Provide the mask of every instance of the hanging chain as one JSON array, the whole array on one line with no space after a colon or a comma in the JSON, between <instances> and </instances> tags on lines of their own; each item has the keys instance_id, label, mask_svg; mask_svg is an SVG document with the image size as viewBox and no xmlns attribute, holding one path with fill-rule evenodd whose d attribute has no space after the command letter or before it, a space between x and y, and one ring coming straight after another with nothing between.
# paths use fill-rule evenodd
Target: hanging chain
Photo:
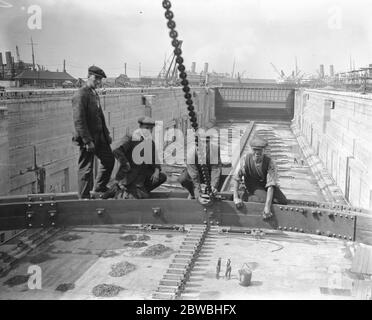
<instances>
[{"instance_id":1,"label":"hanging chain","mask_svg":"<svg viewBox=\"0 0 372 320\"><path fill-rule=\"evenodd\" d=\"M174 48L174 53L176 57L176 62L178 65L179 76L182 80L181 83L183 87L184 96L186 100L187 108L190 119L191 125L195 132L195 141L196 149L198 157L198 162L202 162L201 169L203 181L206 185L205 193L212 196L211 182L210 180L209 171L205 161L206 157L201 153L199 148L198 125L194 104L192 99L191 90L187 78L186 69L183 63L185 61L182 57L182 51L180 47L181 42L178 39L178 32L175 30L176 24L173 19L175 14L170 10L171 6L171 2L168 0L164 0L162 3L164 9L166 10L165 15L166 19L168 20L167 25L170 30L169 35L172 39L172 45L175 49Z\"/></svg>"}]
</instances>

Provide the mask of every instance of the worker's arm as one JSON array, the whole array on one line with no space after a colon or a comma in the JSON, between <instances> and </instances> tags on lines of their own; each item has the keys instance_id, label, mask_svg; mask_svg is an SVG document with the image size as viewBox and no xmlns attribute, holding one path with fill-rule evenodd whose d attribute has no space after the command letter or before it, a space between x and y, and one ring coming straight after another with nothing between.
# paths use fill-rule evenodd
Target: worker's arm
<instances>
[{"instance_id":1,"label":"worker's arm","mask_svg":"<svg viewBox=\"0 0 372 320\"><path fill-rule=\"evenodd\" d=\"M201 187L200 180L199 172L198 168L196 164L187 164L187 169L188 173L190 176L194 186L194 192L196 199L198 199L200 195L201 191Z\"/></svg>"},{"instance_id":2,"label":"worker's arm","mask_svg":"<svg viewBox=\"0 0 372 320\"><path fill-rule=\"evenodd\" d=\"M212 190L213 192L217 192L219 185L222 172L221 166L219 165L211 165L211 184Z\"/></svg>"},{"instance_id":3,"label":"worker's arm","mask_svg":"<svg viewBox=\"0 0 372 320\"><path fill-rule=\"evenodd\" d=\"M267 176L267 185L266 183L267 193L266 200L264 210L264 218L268 218L272 216L271 209L275 188L277 187L278 181L277 169L275 163L271 160L269 164Z\"/></svg>"},{"instance_id":4,"label":"worker's arm","mask_svg":"<svg viewBox=\"0 0 372 320\"><path fill-rule=\"evenodd\" d=\"M233 177L233 183L234 181L233 187L233 191L234 201L238 208L242 206L242 201L239 196L239 189L241 181L245 174L243 162L241 159L240 163L240 167L238 171Z\"/></svg>"},{"instance_id":5,"label":"worker's arm","mask_svg":"<svg viewBox=\"0 0 372 320\"><path fill-rule=\"evenodd\" d=\"M88 106L88 102L87 97L80 89L75 94L72 100L73 113L73 117L75 129L77 134L82 140L84 144L88 144L94 141L89 131L87 123L87 116L86 111Z\"/></svg>"}]
</instances>

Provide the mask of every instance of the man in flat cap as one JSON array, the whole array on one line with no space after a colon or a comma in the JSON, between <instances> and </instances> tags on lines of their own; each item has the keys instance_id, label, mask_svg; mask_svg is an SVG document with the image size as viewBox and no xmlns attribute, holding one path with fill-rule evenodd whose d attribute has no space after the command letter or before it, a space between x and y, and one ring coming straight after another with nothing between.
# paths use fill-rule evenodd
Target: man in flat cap
<instances>
[{"instance_id":1,"label":"man in flat cap","mask_svg":"<svg viewBox=\"0 0 372 320\"><path fill-rule=\"evenodd\" d=\"M263 215L264 219L272 217L271 207L272 202L287 205L287 199L280 189L278 185L277 169L271 158L267 156L264 152L267 145L267 141L259 137L254 137L250 143L252 152L247 154L241 159L239 171L237 173L234 177L235 182L234 189L234 201L237 207L241 208L243 204L242 199L245 201L260 202L265 203ZM239 192L239 187L242 180L244 181L245 189L243 197L240 197Z\"/></svg>"},{"instance_id":2,"label":"man in flat cap","mask_svg":"<svg viewBox=\"0 0 372 320\"><path fill-rule=\"evenodd\" d=\"M201 165L206 165L210 178L212 193L217 193L219 187L222 170L222 165L220 155L220 149L217 142L211 141L211 136L205 136L205 159L201 161L198 158L196 147L190 150L187 156L186 168L180 176L178 180L181 185L189 192L189 199L197 199L201 204L206 205L210 202L210 199L202 194L202 186L205 182L203 178ZM203 140L199 144L200 151L204 151Z\"/></svg>"},{"instance_id":3,"label":"man in flat cap","mask_svg":"<svg viewBox=\"0 0 372 320\"><path fill-rule=\"evenodd\" d=\"M79 197L83 199L90 198L90 192L93 188L93 165L95 155L100 161L100 166L95 183L94 192L105 192L108 190L107 185L111 176L115 161L110 145L113 142L106 124L104 114L101 107L99 95L96 90L101 84L102 78L106 78L104 71L94 65L88 69L88 79L85 85L78 90L74 95L72 100L73 114L75 133L73 140L80 148L80 152L78 166L78 189Z\"/></svg>"},{"instance_id":4,"label":"man in flat cap","mask_svg":"<svg viewBox=\"0 0 372 320\"><path fill-rule=\"evenodd\" d=\"M167 176L161 172L161 167L157 158L157 152L155 147L155 143L152 138L152 132L155 125L155 121L148 117L141 117L138 121L139 125L139 129L135 130L132 135L128 135L123 138L119 147L113 151L115 158L119 161L120 165L113 186L103 196L104 199L112 198L139 199L148 198L150 192L158 187L167 180Z\"/></svg>"}]
</instances>

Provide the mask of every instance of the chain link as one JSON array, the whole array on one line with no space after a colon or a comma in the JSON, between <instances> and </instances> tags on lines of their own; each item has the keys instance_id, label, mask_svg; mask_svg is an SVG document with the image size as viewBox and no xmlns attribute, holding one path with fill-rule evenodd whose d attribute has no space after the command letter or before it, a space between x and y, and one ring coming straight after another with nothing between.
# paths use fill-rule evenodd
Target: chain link
<instances>
[{"instance_id":1,"label":"chain link","mask_svg":"<svg viewBox=\"0 0 372 320\"><path fill-rule=\"evenodd\" d=\"M176 57L176 63L178 64L179 78L182 79L181 83L183 87L184 96L186 100L187 108L190 119L191 125L195 133L195 140L196 150L198 157L198 163L202 162L201 166L202 178L203 182L206 184L206 188L205 193L212 196L211 180L210 179L209 170L205 160L206 158L200 151L199 147L199 143L198 130L199 126L197 121L197 117L195 111L194 103L192 99L191 91L187 77L186 69L183 63L185 61L182 57L182 51L180 47L180 42L178 39L178 33L175 29L176 25L175 21L173 20L174 16L173 12L171 10L171 2L168 0L163 0L162 5L165 10L165 18L168 20L167 25L170 30L169 35L172 40L172 45L174 48L174 53Z\"/></svg>"}]
</instances>

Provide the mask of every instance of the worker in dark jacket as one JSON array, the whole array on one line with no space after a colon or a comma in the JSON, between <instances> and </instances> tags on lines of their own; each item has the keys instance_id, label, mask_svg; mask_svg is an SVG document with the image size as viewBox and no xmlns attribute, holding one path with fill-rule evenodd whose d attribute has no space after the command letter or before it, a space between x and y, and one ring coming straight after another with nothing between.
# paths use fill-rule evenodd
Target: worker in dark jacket
<instances>
[{"instance_id":1,"label":"worker in dark jacket","mask_svg":"<svg viewBox=\"0 0 372 320\"><path fill-rule=\"evenodd\" d=\"M180 176L179 179L180 184L189 192L189 199L196 199L203 204L209 204L210 199L202 195L202 184L206 183L203 179L201 164L206 164L211 182L212 193L217 193L218 191L222 170L220 155L220 150L217 144L211 142L210 137L206 137L206 146L204 149L202 143L199 147L200 151L205 153L205 161L199 161L195 147L188 154L186 168Z\"/></svg>"},{"instance_id":2,"label":"worker in dark jacket","mask_svg":"<svg viewBox=\"0 0 372 320\"><path fill-rule=\"evenodd\" d=\"M265 149L267 146L267 141L259 137L254 137L250 143L252 149L252 153L249 153L241 159L240 167L234 178L235 182L234 189L234 201L237 207L241 208L243 204L242 200L246 201L259 202L265 203L263 215L264 219L272 218L271 206L273 202L285 205L287 203L287 199L280 189L278 183L277 170L275 165L271 158L264 154ZM245 192L241 198L239 194L239 187L242 180L244 180Z\"/></svg>"},{"instance_id":3,"label":"worker in dark jacket","mask_svg":"<svg viewBox=\"0 0 372 320\"><path fill-rule=\"evenodd\" d=\"M90 192L93 188L93 171L94 155L100 160L100 165L95 184L95 192L107 192L107 183L109 182L114 165L115 160L110 145L112 142L109 131L106 125L105 118L101 106L99 96L95 89L101 85L102 78L106 78L104 71L96 66L91 66L88 71L88 79L86 84L75 93L72 100L74 125L75 129L74 141L80 148L80 152L78 166L78 190L80 198L90 198Z\"/></svg>"},{"instance_id":4,"label":"worker in dark jacket","mask_svg":"<svg viewBox=\"0 0 372 320\"><path fill-rule=\"evenodd\" d=\"M154 142L151 135L155 124L154 120L148 117L143 117L138 120L140 127L131 135L125 136L119 147L113 151L115 158L119 161L120 165L113 186L103 196L104 199L112 198L139 199L148 198L150 192L158 187L167 180L167 176L161 172L161 167L157 158L157 153Z\"/></svg>"}]
</instances>

